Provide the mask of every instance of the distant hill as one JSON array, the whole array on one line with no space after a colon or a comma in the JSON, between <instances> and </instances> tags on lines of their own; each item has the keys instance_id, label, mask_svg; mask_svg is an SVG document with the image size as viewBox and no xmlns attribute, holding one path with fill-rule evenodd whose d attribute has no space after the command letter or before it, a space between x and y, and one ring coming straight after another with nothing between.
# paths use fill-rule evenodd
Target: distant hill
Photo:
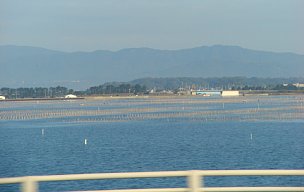
<instances>
[{"instance_id":1,"label":"distant hill","mask_svg":"<svg viewBox=\"0 0 304 192\"><path fill-rule=\"evenodd\" d=\"M304 77L292 78L259 78L253 77L249 78L245 77L221 77L205 78L183 77L176 78L144 78L136 79L130 82L133 85L137 84L146 86L149 89L158 89L162 90L164 89L171 90L181 88L207 89L210 88L226 89L237 88L242 88L246 86L252 87L269 88L273 88L278 85L287 84L293 84L301 82L304 82Z\"/></svg>"},{"instance_id":2,"label":"distant hill","mask_svg":"<svg viewBox=\"0 0 304 192\"><path fill-rule=\"evenodd\" d=\"M250 77L304 77L304 55L289 53L278 53L252 50L234 46L214 45L216 46L203 46L189 49L175 50L159 50L147 48L136 48L124 49L116 52L108 51L78 52L63 52L34 47L18 46L0 46L0 87L8 86L11 87L34 86L50 86L61 85L73 88L85 88L111 81L130 81L134 79L146 77L225 77L243 76Z\"/></svg>"}]
</instances>

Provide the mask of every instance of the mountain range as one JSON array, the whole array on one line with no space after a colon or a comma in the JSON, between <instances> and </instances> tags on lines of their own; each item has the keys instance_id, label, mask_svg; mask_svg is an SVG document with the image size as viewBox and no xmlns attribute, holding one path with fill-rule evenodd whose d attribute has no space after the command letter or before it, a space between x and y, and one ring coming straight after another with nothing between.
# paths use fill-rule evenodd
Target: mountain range
<instances>
[{"instance_id":1,"label":"mountain range","mask_svg":"<svg viewBox=\"0 0 304 192\"><path fill-rule=\"evenodd\" d=\"M222 45L206 46L177 50L160 50L148 48L130 48L117 51L109 51L101 50L89 52L68 52L56 51L37 47L6 45L0 46L0 87L15 87L52 86L61 85L73 88L80 89L113 81L130 81L134 79L146 77L200 77L204 78L211 77L232 77L237 76L270 78L279 77L304 77L304 55L289 53L279 53L246 49L238 46L226 46Z\"/></svg>"}]
</instances>

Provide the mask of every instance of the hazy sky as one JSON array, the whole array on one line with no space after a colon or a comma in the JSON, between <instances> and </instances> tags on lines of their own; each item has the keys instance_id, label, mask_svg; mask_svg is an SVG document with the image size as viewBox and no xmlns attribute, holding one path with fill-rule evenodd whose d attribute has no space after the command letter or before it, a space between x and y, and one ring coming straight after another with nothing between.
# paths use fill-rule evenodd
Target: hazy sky
<instances>
[{"instance_id":1,"label":"hazy sky","mask_svg":"<svg viewBox=\"0 0 304 192\"><path fill-rule=\"evenodd\" d=\"M304 0L0 0L0 45L10 44L36 46L65 51L88 51L100 49L111 50L133 47L148 47L160 49L177 49L216 44L235 45L253 49L281 52L294 52L304 54Z\"/></svg>"}]
</instances>

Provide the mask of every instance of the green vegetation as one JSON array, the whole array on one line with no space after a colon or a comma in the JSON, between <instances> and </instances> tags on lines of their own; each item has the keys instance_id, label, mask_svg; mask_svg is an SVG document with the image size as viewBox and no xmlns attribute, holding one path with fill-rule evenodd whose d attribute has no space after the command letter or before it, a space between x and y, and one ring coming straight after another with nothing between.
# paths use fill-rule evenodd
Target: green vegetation
<instances>
[{"instance_id":1,"label":"green vegetation","mask_svg":"<svg viewBox=\"0 0 304 192\"><path fill-rule=\"evenodd\" d=\"M145 78L137 79L130 82L136 84L145 85L148 89L171 90L180 88L191 89L212 89L210 88L219 89L223 89L227 90L231 89L242 90L272 90L274 89L279 90L279 87L276 88L277 85L290 84L304 82L304 78L261 78L253 77L249 78L245 77L226 77L216 78L218 77L210 78L203 78L181 77L176 78Z\"/></svg>"},{"instance_id":2,"label":"green vegetation","mask_svg":"<svg viewBox=\"0 0 304 192\"><path fill-rule=\"evenodd\" d=\"M80 96L89 95L93 95L116 94L142 94L146 92L146 87L138 84L134 85L132 85L125 83L124 83L116 85L114 84L106 84L98 86L92 87L84 91L75 91L72 89L67 89L69 88L59 86L55 87L45 88L41 87L31 88L1 88L0 91L0 95L4 95L7 99L28 98L54 98L63 97L68 94L74 94Z\"/></svg>"},{"instance_id":3,"label":"green vegetation","mask_svg":"<svg viewBox=\"0 0 304 192\"><path fill-rule=\"evenodd\" d=\"M44 87L26 88L16 88L18 89L10 88L1 88L0 90L0 94L6 96L6 98L10 99L25 98L49 98L62 97L68 94L74 93L74 91L65 87L57 86L58 87L42 88Z\"/></svg>"},{"instance_id":4,"label":"green vegetation","mask_svg":"<svg viewBox=\"0 0 304 192\"><path fill-rule=\"evenodd\" d=\"M90 95L103 94L112 94L123 93L134 94L145 93L147 89L146 90L146 86L142 86L138 84L133 85L125 83L120 84L116 85L111 84L107 84L91 87L86 91L86 94Z\"/></svg>"}]
</instances>

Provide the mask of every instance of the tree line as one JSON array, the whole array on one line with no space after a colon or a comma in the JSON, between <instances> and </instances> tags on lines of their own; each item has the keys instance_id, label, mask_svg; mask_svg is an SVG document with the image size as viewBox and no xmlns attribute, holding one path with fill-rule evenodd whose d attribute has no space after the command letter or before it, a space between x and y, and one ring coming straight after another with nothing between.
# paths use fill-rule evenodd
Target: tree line
<instances>
[{"instance_id":1,"label":"tree line","mask_svg":"<svg viewBox=\"0 0 304 192\"><path fill-rule=\"evenodd\" d=\"M103 94L113 94L122 93L135 94L144 93L148 90L147 89L145 85L140 86L142 85L137 84L133 85L125 83L121 83L123 84L115 85L111 84L107 84L91 87L90 88L86 90L86 94L90 95Z\"/></svg>"},{"instance_id":2,"label":"tree line","mask_svg":"<svg viewBox=\"0 0 304 192\"><path fill-rule=\"evenodd\" d=\"M167 88L155 89L155 87L149 87L144 84L136 83L138 84L126 83L106 83L102 85L96 86L91 87L83 91L77 91L60 86L47 88L43 87L27 88L0 88L0 95L4 96L9 99L26 98L54 98L63 97L69 94L74 94L78 96L103 95L114 95L125 94L132 95L145 94L149 94L149 90L163 91L164 90L171 90L175 93L177 93L181 90L200 89L210 89L233 90L268 90L289 91L293 91L304 90L304 87L300 87L295 85L291 83L287 84L263 84L259 83L255 85L251 84L244 84L239 81L243 79L241 78L237 79L237 78L232 79L230 78L217 79L213 78L213 81L203 85L198 81L197 84L187 85L191 84L191 79L182 78L177 81L176 85L171 88ZM162 84L163 79L154 79L154 82L160 83L158 85ZM174 79L170 79L167 83L172 81ZM231 83L231 80L234 80L234 83ZM254 82L257 83L258 81Z\"/></svg>"},{"instance_id":3,"label":"tree line","mask_svg":"<svg viewBox=\"0 0 304 192\"><path fill-rule=\"evenodd\" d=\"M251 78L245 77L212 77L208 78L198 77L173 77L171 78L145 78L137 79L130 82L136 84L145 85L149 89L154 88L160 90L172 90L180 88L189 89L212 89L210 88L219 89L223 89L227 90L232 89L243 90L256 89L260 90L267 89L265 90L279 89L283 89L287 88L280 85L289 84L291 85L295 83L304 83L304 77L292 78L269 78L249 77ZM290 89L296 89L295 87L289 86Z\"/></svg>"},{"instance_id":4,"label":"tree line","mask_svg":"<svg viewBox=\"0 0 304 192\"><path fill-rule=\"evenodd\" d=\"M28 98L48 98L63 97L68 94L73 94L74 92L74 90L73 89L69 89L65 87L59 86L55 87L53 87L47 88L43 87L27 88L2 88L0 90L0 95L2 95L9 99Z\"/></svg>"},{"instance_id":5,"label":"tree line","mask_svg":"<svg viewBox=\"0 0 304 192\"><path fill-rule=\"evenodd\" d=\"M84 91L75 91L75 90L60 86L54 87L45 88L45 87L23 88L9 88L5 87L0 89L0 95L4 96L8 99L29 98L54 98L63 97L66 95L70 94L74 94L80 96L90 95L111 94L142 94L146 92L147 90L145 86L142 86L138 84L133 85L125 83L124 83L116 85L117 84L107 84L91 87L88 89Z\"/></svg>"}]
</instances>

